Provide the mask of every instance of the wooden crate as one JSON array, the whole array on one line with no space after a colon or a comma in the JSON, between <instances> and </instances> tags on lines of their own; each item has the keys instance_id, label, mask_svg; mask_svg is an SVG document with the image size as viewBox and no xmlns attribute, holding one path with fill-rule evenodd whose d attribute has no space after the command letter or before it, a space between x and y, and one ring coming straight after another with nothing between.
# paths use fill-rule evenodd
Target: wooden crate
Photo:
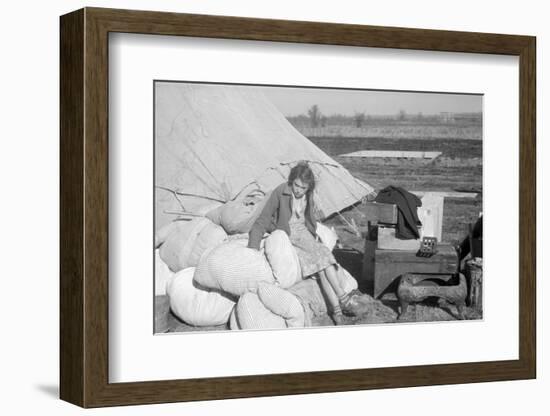
<instances>
[{"instance_id":1,"label":"wooden crate","mask_svg":"<svg viewBox=\"0 0 550 416\"><path fill-rule=\"evenodd\" d=\"M367 220L373 223L397 224L397 207L395 204L391 204L374 202L367 202L363 204L362 211L365 215Z\"/></svg>"},{"instance_id":2,"label":"wooden crate","mask_svg":"<svg viewBox=\"0 0 550 416\"><path fill-rule=\"evenodd\" d=\"M417 250L385 250L377 248L377 240L366 237L365 244L365 249L363 261L363 275L364 285L368 292L370 294L377 298L387 292L393 291L398 282L398 278L405 273L448 274L450 279L452 274L457 272L458 256L456 250L449 244L437 244L438 253L429 258L421 257L416 257Z\"/></svg>"}]
</instances>

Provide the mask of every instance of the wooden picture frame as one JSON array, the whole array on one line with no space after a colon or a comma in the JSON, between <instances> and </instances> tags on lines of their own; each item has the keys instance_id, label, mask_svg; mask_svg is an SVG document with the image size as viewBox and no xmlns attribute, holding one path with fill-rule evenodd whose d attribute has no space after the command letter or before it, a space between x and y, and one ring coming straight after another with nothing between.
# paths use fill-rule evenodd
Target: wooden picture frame
<instances>
[{"instance_id":1,"label":"wooden picture frame","mask_svg":"<svg viewBox=\"0 0 550 416\"><path fill-rule=\"evenodd\" d=\"M63 16L60 20L60 137L61 144L60 165L60 398L83 407L92 407L296 394L525 379L536 378L536 277L535 273L536 233L536 156L535 143L536 113L536 41L534 37L509 35L443 31L231 17L90 8L85 8ZM312 372L127 383L108 383L108 171L108 36L111 32L338 45L508 55L519 56L519 127L520 193L519 308L519 359L515 360Z\"/></svg>"}]
</instances>

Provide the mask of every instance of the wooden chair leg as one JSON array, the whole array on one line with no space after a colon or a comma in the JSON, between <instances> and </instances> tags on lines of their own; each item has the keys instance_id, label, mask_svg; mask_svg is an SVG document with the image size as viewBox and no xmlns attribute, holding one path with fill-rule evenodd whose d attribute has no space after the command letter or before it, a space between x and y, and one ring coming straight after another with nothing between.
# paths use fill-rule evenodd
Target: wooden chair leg
<instances>
[{"instance_id":1,"label":"wooden chair leg","mask_svg":"<svg viewBox=\"0 0 550 416\"><path fill-rule=\"evenodd\" d=\"M400 303L400 308L398 316L398 320L402 318L406 313L408 309L409 304L407 301L403 300L401 300Z\"/></svg>"},{"instance_id":2,"label":"wooden chair leg","mask_svg":"<svg viewBox=\"0 0 550 416\"><path fill-rule=\"evenodd\" d=\"M460 320L464 320L466 319L465 314L465 303L458 303L456 305L458 313L458 317Z\"/></svg>"}]
</instances>

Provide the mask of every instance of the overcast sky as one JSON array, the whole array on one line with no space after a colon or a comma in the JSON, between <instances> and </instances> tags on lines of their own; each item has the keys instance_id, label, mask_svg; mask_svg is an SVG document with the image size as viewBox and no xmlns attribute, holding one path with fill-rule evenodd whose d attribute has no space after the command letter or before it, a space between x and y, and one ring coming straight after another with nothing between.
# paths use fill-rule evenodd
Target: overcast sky
<instances>
[{"instance_id":1,"label":"overcast sky","mask_svg":"<svg viewBox=\"0 0 550 416\"><path fill-rule=\"evenodd\" d=\"M310 107L317 104L322 114L329 116L333 114L353 115L357 112L363 112L374 115L386 115L395 114L402 110L411 114L437 114L441 112L482 112L482 95L476 95L407 92L399 92L364 90L345 90L306 88L260 87L266 95L280 110L286 116L305 114Z\"/></svg>"}]
</instances>

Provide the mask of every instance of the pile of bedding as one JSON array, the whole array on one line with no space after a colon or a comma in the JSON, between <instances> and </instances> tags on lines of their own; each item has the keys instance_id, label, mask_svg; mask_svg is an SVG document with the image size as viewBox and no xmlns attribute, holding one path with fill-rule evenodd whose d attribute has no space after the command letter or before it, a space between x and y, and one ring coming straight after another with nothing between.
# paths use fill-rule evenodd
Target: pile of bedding
<instances>
[{"instance_id":1,"label":"pile of bedding","mask_svg":"<svg viewBox=\"0 0 550 416\"><path fill-rule=\"evenodd\" d=\"M171 312L185 323L194 326L228 325L230 329L266 329L310 326L312 318L327 311L326 304L317 282L311 279L302 280L298 258L287 234L283 231L278 230L264 237L259 251L247 247L250 216L255 217L254 210L249 210L247 215L238 215L239 221L232 222L229 232L221 225L215 223L209 218L196 218L189 221L176 221L167 225L157 233L155 263L155 295L168 294ZM321 240L332 250L337 239L334 231L318 223L318 234L322 236ZM357 281L339 265L338 275L346 291L357 288ZM218 210L217 214L209 217L223 217L223 210ZM261 201L255 200L253 205L260 206Z\"/></svg>"}]
</instances>

